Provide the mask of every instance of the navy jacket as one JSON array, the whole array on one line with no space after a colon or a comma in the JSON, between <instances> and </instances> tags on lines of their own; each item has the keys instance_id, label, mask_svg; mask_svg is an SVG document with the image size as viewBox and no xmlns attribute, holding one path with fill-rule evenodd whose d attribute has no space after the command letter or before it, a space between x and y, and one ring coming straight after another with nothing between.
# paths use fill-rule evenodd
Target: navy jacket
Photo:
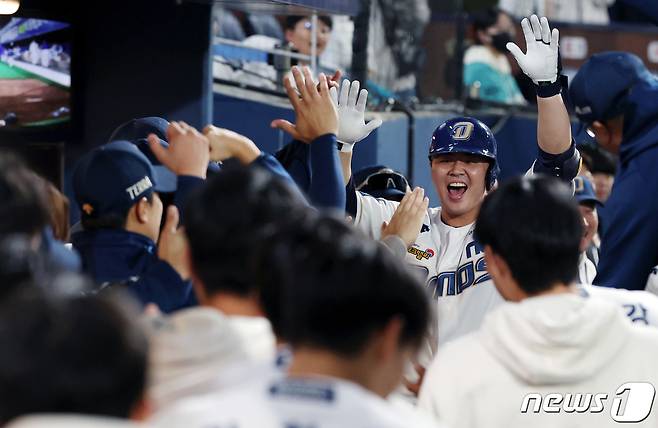
<instances>
[{"instance_id":1,"label":"navy jacket","mask_svg":"<svg viewBox=\"0 0 658 428\"><path fill-rule=\"evenodd\" d=\"M318 138L309 144L294 140L278 152L276 156L302 192L306 194L312 205L317 208L335 209L343 211L345 206L345 188L342 176L342 170L336 146L336 137L331 133Z\"/></svg>"},{"instance_id":2,"label":"navy jacket","mask_svg":"<svg viewBox=\"0 0 658 428\"><path fill-rule=\"evenodd\" d=\"M658 80L636 84L628 94L628 103L624 117L624 133L619 155L619 166L611 194L601 215L601 222L607 226L602 235L601 252L597 275L594 281L596 285L635 290L644 290L650 270L658 264L658 199L656 195L658 188Z\"/></svg>"},{"instance_id":3,"label":"navy jacket","mask_svg":"<svg viewBox=\"0 0 658 428\"><path fill-rule=\"evenodd\" d=\"M167 313L177 309L193 305L195 301L191 283L183 280L180 276L168 263L157 258L157 246L151 239L143 235L123 230L102 229L95 231L81 231L72 236L73 246L78 250L82 258L83 268L102 288L107 286L121 284L127 287L142 304L155 303L162 311Z\"/></svg>"}]
</instances>

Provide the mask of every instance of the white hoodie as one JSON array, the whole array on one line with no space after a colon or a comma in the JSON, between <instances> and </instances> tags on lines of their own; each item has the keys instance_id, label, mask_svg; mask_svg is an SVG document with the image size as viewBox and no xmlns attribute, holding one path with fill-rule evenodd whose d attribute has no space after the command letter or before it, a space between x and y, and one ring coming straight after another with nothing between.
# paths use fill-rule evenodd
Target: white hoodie
<instances>
[{"instance_id":1,"label":"white hoodie","mask_svg":"<svg viewBox=\"0 0 658 428\"><path fill-rule=\"evenodd\" d=\"M616 304L601 299L569 293L525 299L522 303L506 303L488 315L480 331L457 340L441 349L426 374L418 405L452 428L465 427L509 428L518 427L620 427L610 416L617 389L626 382L648 382L658 386L658 332L654 329L632 324ZM608 394L605 399L599 396L604 408L601 412L566 413L559 402L557 412L533 411L535 400L531 400L528 413L521 413L524 397L530 393L538 393L549 410L546 395L553 393ZM633 426L658 426L658 411L654 409L642 423Z\"/></svg>"}]
</instances>

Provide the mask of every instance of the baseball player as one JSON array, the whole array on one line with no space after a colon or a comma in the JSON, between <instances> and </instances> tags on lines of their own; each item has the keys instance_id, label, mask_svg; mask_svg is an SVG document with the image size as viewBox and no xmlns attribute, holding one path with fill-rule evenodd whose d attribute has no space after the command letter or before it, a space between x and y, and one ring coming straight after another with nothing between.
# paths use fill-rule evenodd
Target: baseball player
<instances>
[{"instance_id":1,"label":"baseball player","mask_svg":"<svg viewBox=\"0 0 658 428\"><path fill-rule=\"evenodd\" d=\"M460 117L442 123L433 134L429 150L429 156L432 179L441 202L441 207L428 209L418 237L408 249L407 260L424 278L436 302L438 318L436 344L441 344L478 328L485 314L502 301L488 275L481 246L473 239L474 224L481 203L487 194L494 189L499 171L496 140L489 128L476 118ZM527 53L523 54L519 47L512 43L507 46L523 70L536 84L539 115L538 120L538 155L529 172L550 174L571 181L579 171L580 157L571 135L569 117L561 96L561 86L558 80L558 29L551 30L547 19L533 16L521 22L527 46ZM338 141L343 143L340 154L348 187L347 208L357 227L374 238L379 238L382 224L390 221L399 203L374 198L356 191L351 181L351 151L355 141L343 139L341 119ZM359 88L359 82L344 82L338 102L339 112L352 108ZM368 94L361 91L360 98Z\"/></svg>"}]
</instances>

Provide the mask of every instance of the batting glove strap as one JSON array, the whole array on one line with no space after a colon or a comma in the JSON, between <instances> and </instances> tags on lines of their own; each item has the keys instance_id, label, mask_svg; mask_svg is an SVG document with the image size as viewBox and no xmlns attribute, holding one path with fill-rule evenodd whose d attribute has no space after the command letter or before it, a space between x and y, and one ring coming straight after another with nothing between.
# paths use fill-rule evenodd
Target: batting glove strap
<instances>
[{"instance_id":1,"label":"batting glove strap","mask_svg":"<svg viewBox=\"0 0 658 428\"><path fill-rule=\"evenodd\" d=\"M560 94L562 91L562 83L560 78L554 82L546 81L537 82L539 83L536 86L536 92L538 97L543 98L548 98Z\"/></svg>"}]
</instances>

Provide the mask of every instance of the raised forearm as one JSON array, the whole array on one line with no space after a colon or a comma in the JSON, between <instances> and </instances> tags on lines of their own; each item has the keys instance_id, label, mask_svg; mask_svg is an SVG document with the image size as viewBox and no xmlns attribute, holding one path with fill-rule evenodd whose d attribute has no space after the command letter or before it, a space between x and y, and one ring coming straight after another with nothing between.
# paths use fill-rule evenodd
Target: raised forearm
<instances>
[{"instance_id":1,"label":"raised forearm","mask_svg":"<svg viewBox=\"0 0 658 428\"><path fill-rule=\"evenodd\" d=\"M572 139L571 129L571 125L568 113L562 98L561 93L547 98L537 97L538 109L538 146L545 152L551 154L559 154L567 151L570 147Z\"/></svg>"},{"instance_id":2,"label":"raised forearm","mask_svg":"<svg viewBox=\"0 0 658 428\"><path fill-rule=\"evenodd\" d=\"M339 156L342 169L344 184L346 185L349 183L352 173L351 163L352 159L352 152L339 152Z\"/></svg>"}]
</instances>

